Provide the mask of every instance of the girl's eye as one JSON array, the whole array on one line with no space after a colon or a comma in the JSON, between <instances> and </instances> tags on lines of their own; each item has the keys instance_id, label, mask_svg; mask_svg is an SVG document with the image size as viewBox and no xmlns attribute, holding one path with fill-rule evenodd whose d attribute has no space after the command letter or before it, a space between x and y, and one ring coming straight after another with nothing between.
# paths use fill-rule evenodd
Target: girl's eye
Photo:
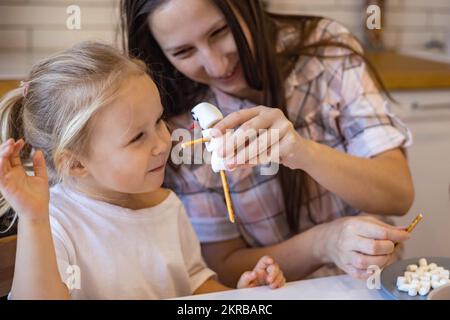
<instances>
[{"instance_id":1,"label":"girl's eye","mask_svg":"<svg viewBox=\"0 0 450 320\"><path fill-rule=\"evenodd\" d=\"M162 115L157 121L157 125L159 125L165 123L165 119L166 119L165 115Z\"/></svg>"},{"instance_id":2,"label":"girl's eye","mask_svg":"<svg viewBox=\"0 0 450 320\"><path fill-rule=\"evenodd\" d=\"M133 143L139 140L143 137L144 133L142 132L140 133L131 140L130 143Z\"/></svg>"},{"instance_id":3,"label":"girl's eye","mask_svg":"<svg viewBox=\"0 0 450 320\"><path fill-rule=\"evenodd\" d=\"M228 32L228 25L225 25L220 28L214 31L211 35L213 37L217 35L219 35L224 34L227 30Z\"/></svg>"}]
</instances>

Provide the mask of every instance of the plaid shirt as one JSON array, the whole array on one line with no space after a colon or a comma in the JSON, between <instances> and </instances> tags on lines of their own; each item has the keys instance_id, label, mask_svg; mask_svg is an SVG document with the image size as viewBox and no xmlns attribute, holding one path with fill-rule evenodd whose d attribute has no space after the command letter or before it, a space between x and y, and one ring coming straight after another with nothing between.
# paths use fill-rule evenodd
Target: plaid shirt
<instances>
[{"instance_id":1,"label":"plaid shirt","mask_svg":"<svg viewBox=\"0 0 450 320\"><path fill-rule=\"evenodd\" d=\"M301 136L354 156L369 158L391 149L408 146L412 141L410 132L400 120L390 112L387 104L375 86L367 71L366 66L360 57L351 57L327 59L301 56L285 83L288 117ZM184 203L191 222L201 242L206 243L233 239L242 236L250 246L255 247L278 243L292 236L288 227L280 182L276 175L270 176L260 175L260 168L240 169L227 173L231 196L236 214L236 224L229 223L220 177L212 171L210 165L182 165L177 172L169 168L166 175L165 185L175 191ZM320 186L310 203L311 214L307 214L306 205L300 209L299 233L311 227L340 217L361 214L359 210L351 207L337 196ZM310 40L315 41L326 38L345 41L360 48L351 38L348 30L338 23L325 19L320 22L317 30ZM236 98L217 91L211 91L210 102L218 106L225 115L240 109L254 107L254 103ZM295 39L296 30L288 29L280 29L278 50L282 50L284 44ZM189 114L172 119L172 126L188 128L193 124ZM341 55L349 52L339 48L325 48L321 53L328 55Z\"/></svg>"}]
</instances>

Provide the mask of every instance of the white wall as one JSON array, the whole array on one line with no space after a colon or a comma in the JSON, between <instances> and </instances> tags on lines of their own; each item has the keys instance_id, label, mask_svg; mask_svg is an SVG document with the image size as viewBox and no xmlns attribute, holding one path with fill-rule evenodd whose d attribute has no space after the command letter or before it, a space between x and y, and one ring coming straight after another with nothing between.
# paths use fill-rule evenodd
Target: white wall
<instances>
[{"instance_id":1,"label":"white wall","mask_svg":"<svg viewBox=\"0 0 450 320\"><path fill-rule=\"evenodd\" d=\"M0 0L0 51L51 51L66 47L76 42L86 39L103 39L110 42L114 42L118 23L117 0ZM405 48L420 47L429 40L434 39L443 41L450 26L450 0L385 0L387 5L386 22L384 27L386 44L390 47L401 47ZM348 26L360 39L363 32L363 23L365 15L364 0L264 0L269 4L272 11L288 13L299 13L316 14L333 18ZM65 23L67 17L66 9L69 4L76 4L80 6L82 11L82 29L77 31L67 30Z\"/></svg>"},{"instance_id":2,"label":"white wall","mask_svg":"<svg viewBox=\"0 0 450 320\"><path fill-rule=\"evenodd\" d=\"M447 36L450 32L450 0L385 0L386 6L385 25L382 26L384 33L384 39L387 47L392 48L414 48L421 47L428 41L433 40L446 41ZM335 19L348 27L361 39L365 20L365 0L266 0L271 10L277 12L288 13L300 13L324 16Z\"/></svg>"},{"instance_id":3,"label":"white wall","mask_svg":"<svg viewBox=\"0 0 450 320\"><path fill-rule=\"evenodd\" d=\"M77 42L84 40L101 40L111 43L115 43L119 18L117 0L11 0L0 0L0 51L19 51L47 52L65 48ZM66 21L69 16L66 12L66 8L74 3L81 8L81 30L67 30Z\"/></svg>"}]
</instances>

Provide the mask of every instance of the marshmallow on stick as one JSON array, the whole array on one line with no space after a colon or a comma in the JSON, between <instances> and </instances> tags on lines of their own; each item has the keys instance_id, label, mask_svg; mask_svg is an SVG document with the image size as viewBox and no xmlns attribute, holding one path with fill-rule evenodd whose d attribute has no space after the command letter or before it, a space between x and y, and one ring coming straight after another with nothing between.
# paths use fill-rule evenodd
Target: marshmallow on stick
<instances>
[{"instance_id":1,"label":"marshmallow on stick","mask_svg":"<svg viewBox=\"0 0 450 320\"><path fill-rule=\"evenodd\" d=\"M211 152L211 166L213 171L217 173L221 171L226 171L227 169L224 162L224 159L218 156L217 152L217 148L222 145L223 137L213 138L211 135L212 127L218 122L223 119L223 115L217 107L209 103L200 103L192 109L191 113L194 120L198 122L202 130L202 135L205 140L209 140L205 144L208 151Z\"/></svg>"},{"instance_id":2,"label":"marshmallow on stick","mask_svg":"<svg viewBox=\"0 0 450 320\"><path fill-rule=\"evenodd\" d=\"M215 138L211 137L211 128L218 122L223 119L223 115L217 107L208 103L200 103L192 109L191 113L194 120L198 122L202 130L202 135L204 140L208 140L209 141L204 143L208 151L211 152L211 165L213 172L220 172L229 218L232 223L236 222L228 185L224 171L227 170L223 158L219 157L217 153L217 149L222 143L223 137Z\"/></svg>"}]
</instances>

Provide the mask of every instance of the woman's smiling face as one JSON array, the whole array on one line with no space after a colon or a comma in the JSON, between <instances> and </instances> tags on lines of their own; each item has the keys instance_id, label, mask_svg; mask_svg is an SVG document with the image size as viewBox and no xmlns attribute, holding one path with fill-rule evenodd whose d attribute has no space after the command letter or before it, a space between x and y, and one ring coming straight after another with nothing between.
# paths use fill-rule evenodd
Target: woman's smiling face
<instances>
[{"instance_id":1,"label":"woman's smiling face","mask_svg":"<svg viewBox=\"0 0 450 320\"><path fill-rule=\"evenodd\" d=\"M248 88L240 61L238 52L234 38L222 12L209 0L171 0L159 7L149 18L149 25L153 35L168 59L176 69L192 80L213 87L230 94L240 97L244 97ZM248 29L238 15L241 25L248 42L250 38Z\"/></svg>"}]
</instances>

